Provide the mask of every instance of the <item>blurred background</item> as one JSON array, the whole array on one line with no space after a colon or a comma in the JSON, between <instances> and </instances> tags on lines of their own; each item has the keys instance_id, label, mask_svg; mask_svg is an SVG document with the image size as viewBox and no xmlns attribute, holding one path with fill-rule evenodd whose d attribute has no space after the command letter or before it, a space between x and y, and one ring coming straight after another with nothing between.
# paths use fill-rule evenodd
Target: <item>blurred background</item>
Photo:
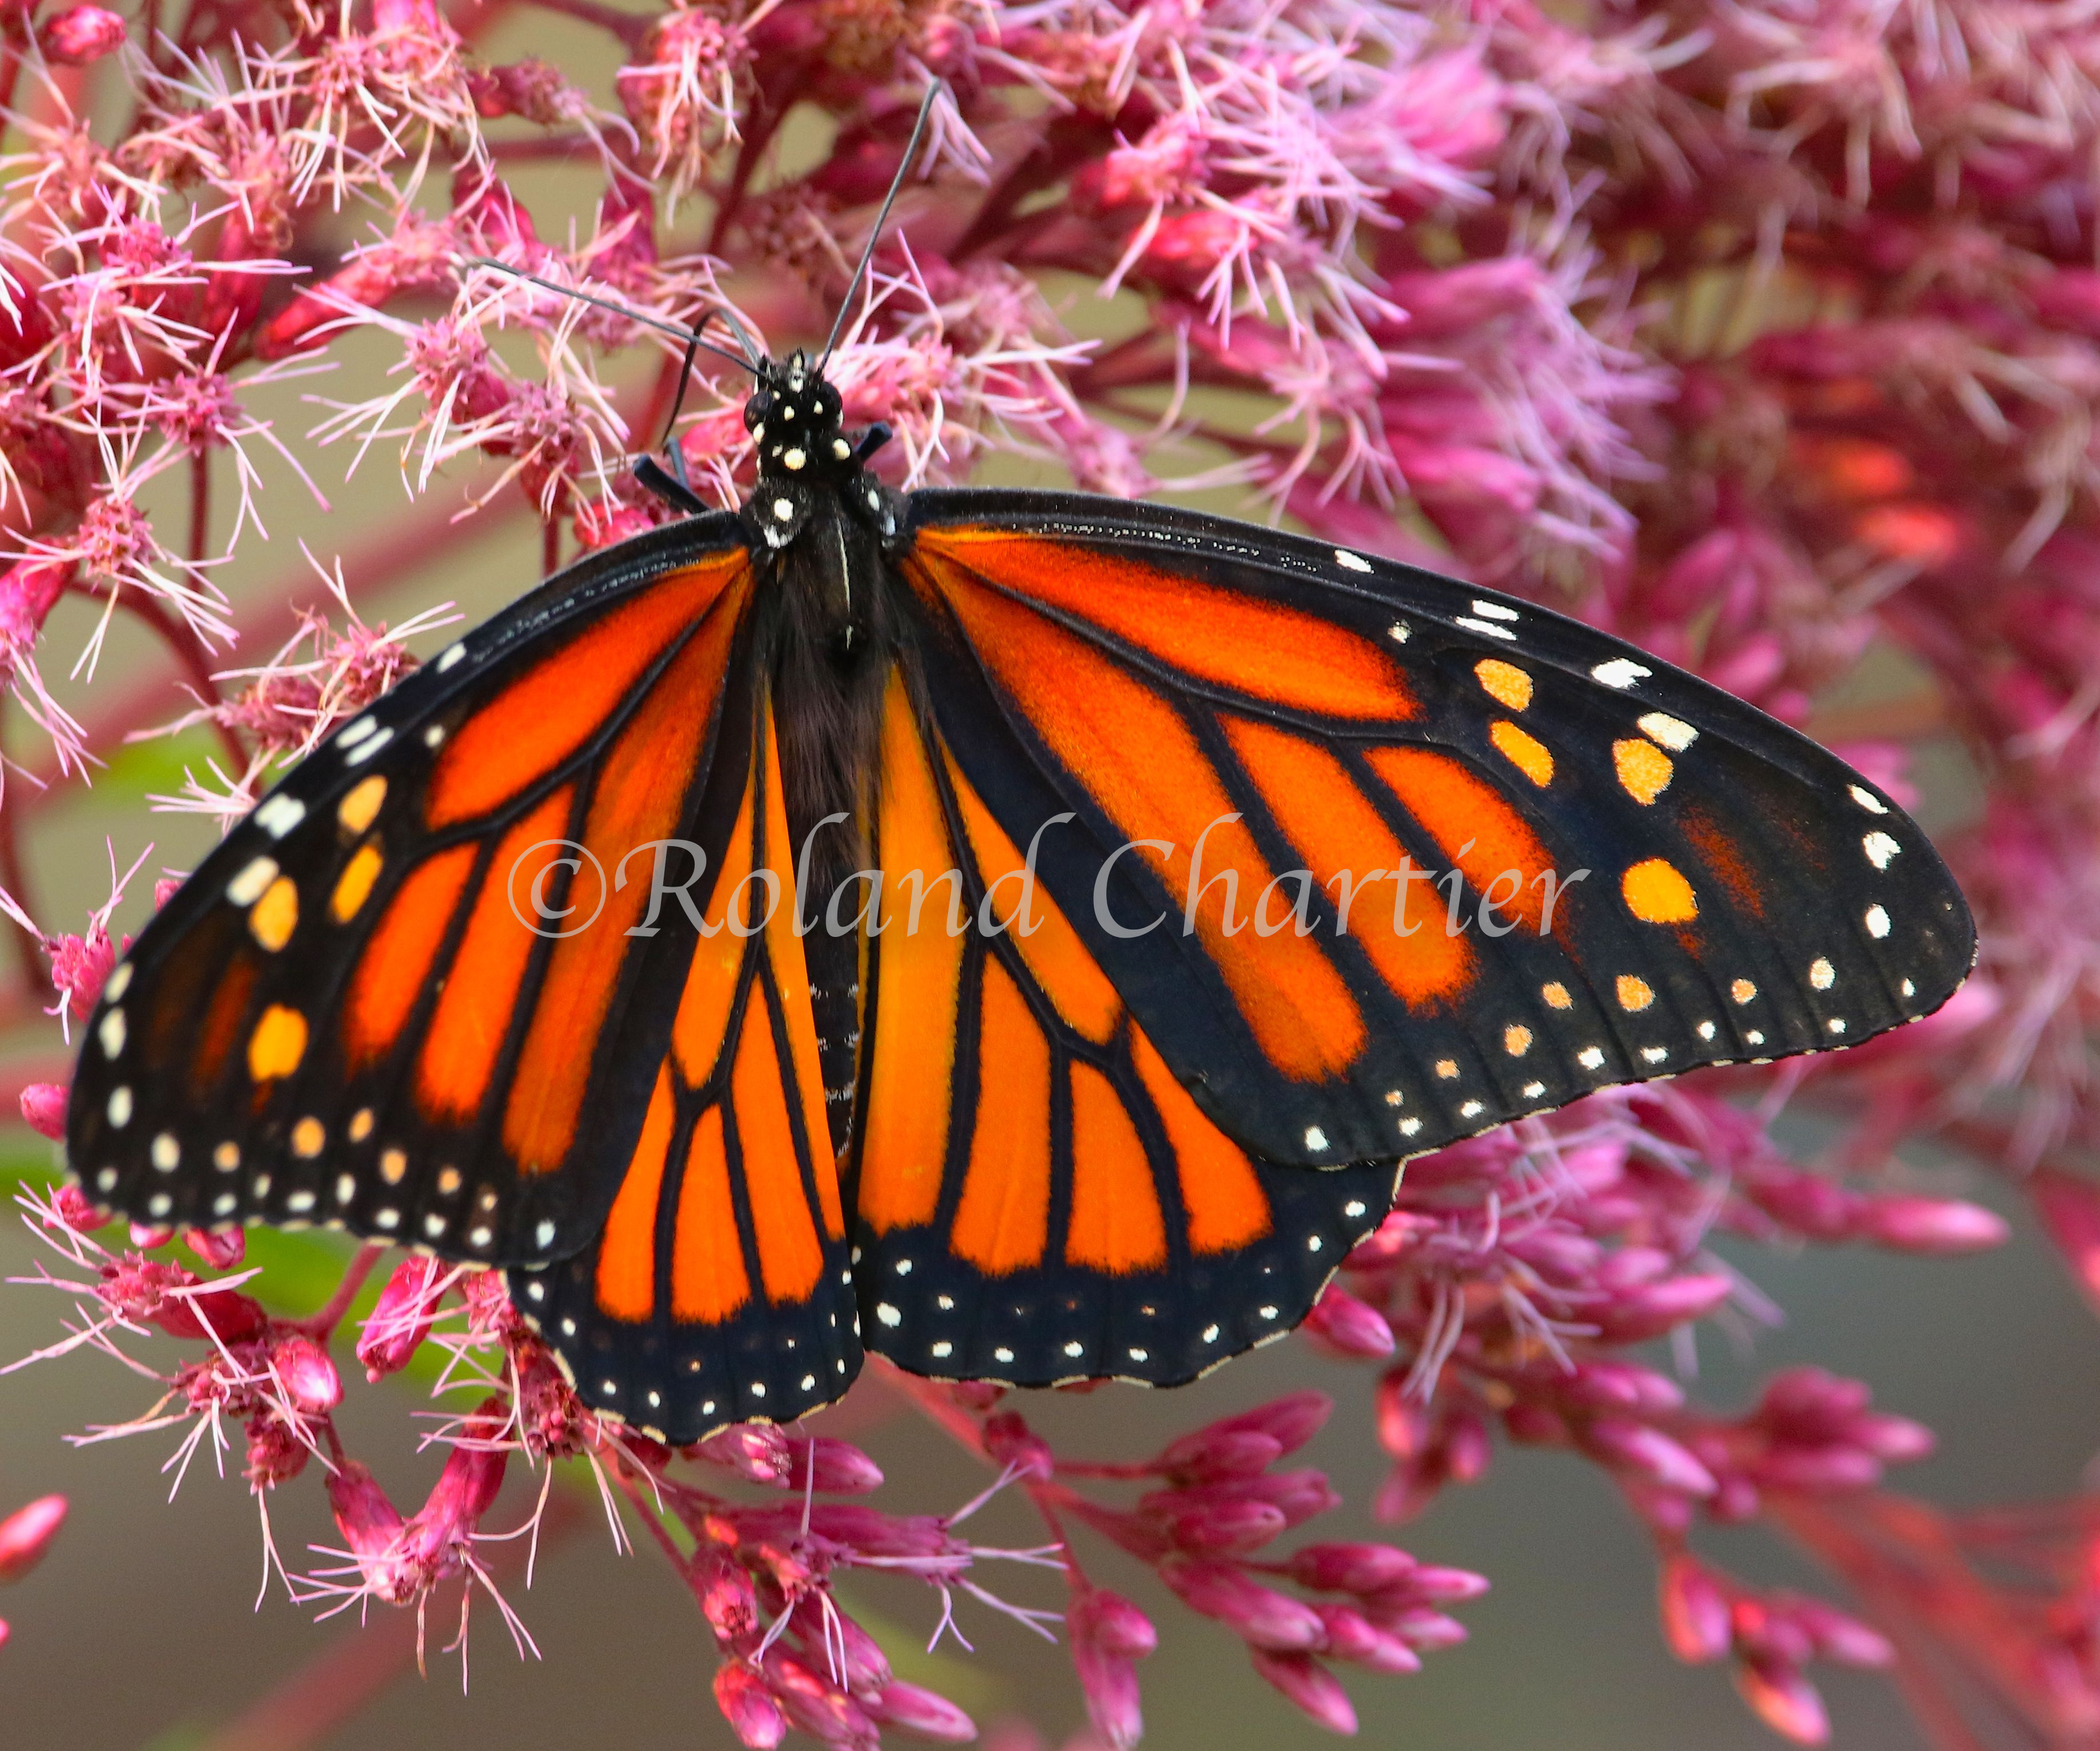
<instances>
[{"instance_id":1,"label":"blurred background","mask_svg":"<svg viewBox=\"0 0 2100 1751\"><path fill-rule=\"evenodd\" d=\"M201 1450L170 1502L179 1427L78 1441L150 1409L154 1388L104 1356L80 1353L0 1375L0 1512L48 1490L68 1496L72 1515L42 1567L0 1598L11 1633L0 1659L0 1744L106 1751L429 1751L579 1746L609 1736L650 1747L733 1745L708 1692L715 1657L690 1597L652 1555L619 1552L587 1471L565 1465L531 1590L513 1568L503 1582L537 1648L522 1657L485 1600L475 1611L464 1695L452 1591L432 1603L427 1676L416 1672L405 1620L323 1622L267 1580L257 1501ZM1727 1669L1678 1665L1657 1636L1653 1553L1600 1469L1565 1454L1502 1445L1481 1482L1447 1490L1396 1535L1372 1525L1366 1506L1388 1462L1374 1437L1365 1370L1324 1360L1294 1339L1171 1395L1122 1387L1030 1397L1021 1408L1064 1454L1135 1460L1202 1422L1308 1385L1333 1392L1339 1408L1304 1458L1328 1471L1348 1505L1309 1529L1325 1537L1396 1536L1419 1557L1488 1573L1493 1590L1462 1611L1471 1639L1407 1678L1350 1678L1365 1740L1450 1751L1767 1746L1776 1741L1726 1694ZM2073 1283L2020 1197L1926 1153L1908 1182L1988 1202L2013 1224L2010 1245L1972 1258L1920 1260L1868 1249L1714 1244L1784 1318L1700 1335L1696 1349L1654 1346L1656 1366L1695 1373L1705 1402L1740 1407L1772 1369L1807 1361L1873 1383L1877 1405L1931 1426L1940 1446L1895 1484L1952 1509L2062 1497L2086 1487L2099 1427L2100 1347ZM471 624L538 580L543 529L514 506L462 522L453 513L496 468L462 462L425 499L404 492L395 443L382 440L347 479L349 449L296 444L333 404L365 400L400 382L399 339L368 329L330 346L326 372L249 390L245 405L293 440L320 494L261 445L253 502L269 531L210 572L252 631L232 664L263 663L338 562L362 615L396 623L443 602ZM40 752L11 740L24 888L68 929L152 842L112 928L135 928L158 874L189 868L216 833L205 815L146 810L224 756L205 730L127 744L93 780L29 794L27 773L51 776ZM968 1600L940 1648L925 1652L940 1602L911 1581L851 1577L840 1591L904 1676L953 1696L1011 1751L1065 1741L1084 1721L1063 1652ZM1225 1633L1175 1607L1142 1569L1103 1550L1099 1576L1152 1612L1162 1642L1142 1669L1149 1744L1172 1751L1312 1744L1325 1737L1258 1679ZM1816 696L1811 730L1850 742L1905 741L1928 828L1953 837L1980 821L1983 783L1949 727L1918 721L1919 663L1882 639ZM119 616L92 682L64 674L101 611L74 596L45 624L45 681L91 728L142 730L179 717L188 703L150 636ZM985 1471L871 1378L812 1426L863 1444L885 1468L892 1511L944 1511L983 1488ZM477 27L475 52L489 65L540 57L580 86L603 88L618 58L583 6L574 17L514 8ZM397 1502L420 1501L441 1456L411 1454L403 1430L426 1403L407 1378L369 1387L355 1378L338 1422ZM1886 1678L1819 1669L1838 1744L1857 1751L1922 1751L1928 1743ZM589 227L602 183L595 166L522 151L504 161L508 183L547 239ZM1068 331L1114 346L1154 320L1147 298L1046 269L1035 277ZM1700 1547L1746 1581L1830 1594L1832 1585L1767 1529L1701 1531ZM254 1235L249 1250L293 1313L302 1283L318 1302L346 1250L326 1237ZM311 1478L271 1499L267 1534L295 1569L338 1538ZM1688 349L1738 347L1754 326L1722 289L1688 283L1672 315ZM0 1359L24 1356L60 1337L65 1301L27 1286L0 1292ZM11 1087L66 1074L55 1024L18 1011L0 1046ZM832 151L836 124L814 105L782 130L769 175L783 184ZM1191 404L1213 428L1250 434L1273 408L1268 397L1199 387ZM23 1126L0 1131L0 1167L23 1185L53 1175L53 1148ZM305 223L296 258L328 263L364 235L355 211ZM186 475L157 479L140 500L173 546L192 509ZM213 464L210 550L227 540L241 488L223 452ZM982 1577L1018 1603L1057 1607L1055 1577L1020 1566ZM1074 478L1054 461L996 456L974 478L1053 485ZM71 98L104 123L122 109L117 81L67 76ZM1190 474L1233 459L1233 444L1190 440L1158 462ZM38 1269L39 1247L13 1227L0 1233L0 1272L19 1280ZM629 409L640 406L657 362L629 359L605 378ZM1027 1518L1004 1501L982 1516L986 1542L1031 1541ZM515 1467L492 1526L523 1522L539 1484ZM1776 1135L1807 1157L1829 1138L1789 1114ZM1403 505L1398 539L1464 540ZM1189 501L1244 514L1246 490L1224 486ZM1562 8L1586 20L1665 9ZM757 298L778 291L750 276L729 289ZM420 318L445 307L411 297L394 307ZM454 635L435 629L412 646L428 655ZM498 337L523 373L532 350ZM1799 288L1769 288L1768 316Z\"/></svg>"}]
</instances>

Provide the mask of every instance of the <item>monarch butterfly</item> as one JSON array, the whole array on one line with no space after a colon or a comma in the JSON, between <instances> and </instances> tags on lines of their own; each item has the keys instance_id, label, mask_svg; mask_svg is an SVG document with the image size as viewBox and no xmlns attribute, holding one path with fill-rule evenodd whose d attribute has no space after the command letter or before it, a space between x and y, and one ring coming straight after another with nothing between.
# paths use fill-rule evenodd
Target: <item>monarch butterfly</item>
<instances>
[{"instance_id":1,"label":"monarch butterfly","mask_svg":"<svg viewBox=\"0 0 2100 1751\"><path fill-rule=\"evenodd\" d=\"M1293 535L1158 505L1061 492L889 489L867 465L887 433L846 434L823 356L748 357L757 484L738 511L712 510L653 462L637 471L685 516L567 568L399 684L294 770L205 860L111 973L87 1030L67 1122L68 1163L97 1201L155 1224L323 1223L496 1269L593 1409L680 1444L734 1420L793 1418L840 1396L869 1348L922 1375L1039 1384L1102 1376L1177 1383L1295 1325L1350 1248L1385 1217L1404 1158L1614 1084L1853 1043L1937 1008L1969 969L1974 933L1958 889L1922 833L1882 793L1802 735L1625 642L1520 600Z\"/></svg>"}]
</instances>

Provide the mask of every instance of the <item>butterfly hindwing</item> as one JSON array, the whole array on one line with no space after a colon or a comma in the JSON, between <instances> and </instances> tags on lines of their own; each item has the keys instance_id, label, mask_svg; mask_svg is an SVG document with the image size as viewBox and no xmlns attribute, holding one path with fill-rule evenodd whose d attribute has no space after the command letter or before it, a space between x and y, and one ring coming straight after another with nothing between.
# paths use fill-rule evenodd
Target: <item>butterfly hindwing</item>
<instances>
[{"instance_id":1,"label":"butterfly hindwing","mask_svg":"<svg viewBox=\"0 0 2100 1751\"><path fill-rule=\"evenodd\" d=\"M993 818L939 738L927 730L900 675L885 704L878 836L880 891L870 896L874 1031L864 1062L854 1204L862 1328L867 1344L915 1374L1034 1384L1109 1375L1174 1384L1297 1324L1350 1247L1384 1218L1396 1172L1389 1159L1312 1173L1252 1158L1213 1124L1174 1077L1061 909L1039 890L1022 906L1023 853Z\"/></svg>"},{"instance_id":2,"label":"butterfly hindwing","mask_svg":"<svg viewBox=\"0 0 2100 1751\"><path fill-rule=\"evenodd\" d=\"M861 1359L837 1172L825 1113L809 975L797 923L795 869L773 713L766 706L739 743L725 733L723 767L741 780L708 812L731 823L703 839L708 867L693 887L701 923L668 1041L654 1062L642 1125L594 1243L562 1264L510 1273L512 1295L562 1357L586 1402L664 1438L685 1443L735 1420L788 1420L839 1397L858 1372Z\"/></svg>"},{"instance_id":3,"label":"butterfly hindwing","mask_svg":"<svg viewBox=\"0 0 2100 1751\"><path fill-rule=\"evenodd\" d=\"M751 591L752 568L733 520L720 517L669 528L574 567L422 668L324 743L216 848L116 967L91 1020L68 1114L68 1158L93 1194L137 1215L165 1223L324 1222L492 1264L560 1257L591 1238L640 1127L693 937L677 923L644 943L624 934L651 883L611 880L631 848L690 831L715 752L717 714Z\"/></svg>"},{"instance_id":4,"label":"butterfly hindwing","mask_svg":"<svg viewBox=\"0 0 2100 1751\"><path fill-rule=\"evenodd\" d=\"M1974 939L1958 889L1917 826L1824 750L1694 677L1551 611L1312 541L1152 505L1023 492L929 492L915 496L901 569L920 628L933 721L986 805L1017 845L1036 843L1038 876L1178 1076L1215 1120L1259 1155L1307 1164L1420 1151L1613 1083L1851 1043L1935 1009L1967 973Z\"/></svg>"}]
</instances>

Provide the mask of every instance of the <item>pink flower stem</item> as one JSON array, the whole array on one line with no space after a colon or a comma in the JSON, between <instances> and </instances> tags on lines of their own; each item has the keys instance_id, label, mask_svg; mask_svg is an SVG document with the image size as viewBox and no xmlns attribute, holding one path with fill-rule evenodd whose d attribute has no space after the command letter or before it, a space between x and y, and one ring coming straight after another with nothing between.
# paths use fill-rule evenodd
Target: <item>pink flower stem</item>
<instances>
[{"instance_id":1,"label":"pink flower stem","mask_svg":"<svg viewBox=\"0 0 2100 1751\"><path fill-rule=\"evenodd\" d=\"M156 633L176 658L202 703L217 704L222 697L207 647L194 632L167 614L156 600L137 589L119 589L115 591L116 603ZM236 770L245 766L249 754L229 726L217 725L216 730ZM76 584L69 587L99 602L108 599L111 591L93 584Z\"/></svg>"},{"instance_id":2,"label":"pink flower stem","mask_svg":"<svg viewBox=\"0 0 2100 1751\"><path fill-rule=\"evenodd\" d=\"M337 1286L324 1306L306 1319L291 1323L308 1336L324 1345L352 1303L386 1248L381 1244L369 1243L361 1246L348 1264Z\"/></svg>"},{"instance_id":3,"label":"pink flower stem","mask_svg":"<svg viewBox=\"0 0 2100 1751\"><path fill-rule=\"evenodd\" d=\"M193 452L191 459L189 558L193 564L201 564L209 551L210 514L210 472L209 452L201 449Z\"/></svg>"}]
</instances>

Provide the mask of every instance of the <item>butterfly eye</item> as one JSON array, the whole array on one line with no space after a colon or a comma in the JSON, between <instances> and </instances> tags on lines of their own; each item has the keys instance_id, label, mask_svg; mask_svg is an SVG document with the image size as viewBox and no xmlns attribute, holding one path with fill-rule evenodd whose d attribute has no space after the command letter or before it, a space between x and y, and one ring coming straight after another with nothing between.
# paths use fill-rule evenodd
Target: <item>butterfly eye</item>
<instances>
[{"instance_id":1,"label":"butterfly eye","mask_svg":"<svg viewBox=\"0 0 2100 1751\"><path fill-rule=\"evenodd\" d=\"M755 393L746 403L743 413L743 421L748 430L756 430L769 416L773 409L775 399L770 390L761 389Z\"/></svg>"}]
</instances>

